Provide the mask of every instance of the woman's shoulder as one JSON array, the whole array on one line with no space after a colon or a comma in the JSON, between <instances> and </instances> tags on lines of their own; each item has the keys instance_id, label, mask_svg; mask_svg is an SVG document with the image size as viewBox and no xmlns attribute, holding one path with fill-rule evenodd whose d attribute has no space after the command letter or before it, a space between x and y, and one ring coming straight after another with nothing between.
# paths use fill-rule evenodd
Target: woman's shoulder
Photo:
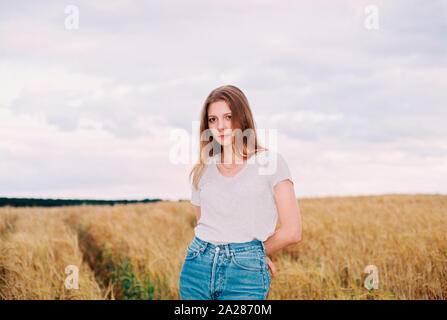
<instances>
[{"instance_id":1,"label":"woman's shoulder","mask_svg":"<svg viewBox=\"0 0 447 320\"><path fill-rule=\"evenodd\" d=\"M288 165L286 161L280 152L276 150L267 150L259 153L256 158L256 163L258 167L258 175L265 175L269 177L272 175L275 175L288 170Z\"/></svg>"}]
</instances>

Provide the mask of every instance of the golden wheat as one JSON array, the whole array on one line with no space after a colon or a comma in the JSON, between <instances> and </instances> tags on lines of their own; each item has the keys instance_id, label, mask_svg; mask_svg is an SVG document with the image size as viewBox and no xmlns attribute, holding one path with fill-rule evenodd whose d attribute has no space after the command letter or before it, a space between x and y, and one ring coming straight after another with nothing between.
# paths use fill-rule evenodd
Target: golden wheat
<instances>
[{"instance_id":1,"label":"golden wheat","mask_svg":"<svg viewBox=\"0 0 447 320\"><path fill-rule=\"evenodd\" d=\"M101 291L94 278L92 271L83 261L82 255L79 249L77 235L69 229L67 225L61 220L62 216L60 209L45 209L39 208L29 209L19 208L21 209L3 208L0 214L0 220L4 220L2 225L13 224L8 228L0 228L1 235L0 246L0 299L102 299ZM76 265L79 269L79 290L69 290L65 288L65 278L69 275L65 273L65 268L70 265ZM11 221L10 217L17 217Z\"/></svg>"},{"instance_id":2,"label":"golden wheat","mask_svg":"<svg viewBox=\"0 0 447 320\"><path fill-rule=\"evenodd\" d=\"M82 206L50 208L0 208L0 299L178 299L178 280L186 248L194 236L195 216L193 207L187 202L162 201L156 203L107 206ZM303 225L302 242L271 254L278 275L272 278L268 299L447 299L447 195L383 195L372 196L299 199ZM67 276L64 271L67 265L79 266L79 289L66 289L64 283ZM364 286L367 275L364 271L369 264L377 267L379 288L368 290Z\"/></svg>"}]
</instances>

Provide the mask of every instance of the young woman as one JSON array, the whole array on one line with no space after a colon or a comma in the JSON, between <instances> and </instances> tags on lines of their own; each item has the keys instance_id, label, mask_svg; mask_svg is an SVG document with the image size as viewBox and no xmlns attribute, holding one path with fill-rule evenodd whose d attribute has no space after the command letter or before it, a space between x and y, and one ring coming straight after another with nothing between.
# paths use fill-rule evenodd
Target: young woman
<instances>
[{"instance_id":1,"label":"young woman","mask_svg":"<svg viewBox=\"0 0 447 320\"><path fill-rule=\"evenodd\" d=\"M293 186L293 181L287 164L280 154L259 146L252 114L246 97L242 91L234 86L228 85L217 88L210 93L205 102L201 113L199 161L193 168L190 174L193 178L191 203L195 206L198 223L194 230L196 235L187 248L179 280L179 290L181 299L211 300L266 300L271 281L270 271L274 277L276 273L274 264L267 255L290 245L301 241L301 217ZM278 216L281 227L275 232Z\"/></svg>"}]
</instances>

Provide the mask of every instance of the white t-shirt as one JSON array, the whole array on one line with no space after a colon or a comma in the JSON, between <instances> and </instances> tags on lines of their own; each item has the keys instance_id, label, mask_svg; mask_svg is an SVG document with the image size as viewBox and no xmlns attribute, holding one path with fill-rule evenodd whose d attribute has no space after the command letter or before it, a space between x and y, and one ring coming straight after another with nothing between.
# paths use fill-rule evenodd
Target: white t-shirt
<instances>
[{"instance_id":1,"label":"white t-shirt","mask_svg":"<svg viewBox=\"0 0 447 320\"><path fill-rule=\"evenodd\" d=\"M201 207L201 216L194 230L196 236L202 240L216 244L249 242L255 239L264 241L274 233L278 216L273 190L274 186L280 181L288 179L293 182L287 163L279 153L268 150L259 152L249 158L243 168L234 177L226 177L221 174L216 165L217 158L221 155L214 156L205 166L204 172L199 182L197 191L191 184L192 192L191 203Z\"/></svg>"}]
</instances>

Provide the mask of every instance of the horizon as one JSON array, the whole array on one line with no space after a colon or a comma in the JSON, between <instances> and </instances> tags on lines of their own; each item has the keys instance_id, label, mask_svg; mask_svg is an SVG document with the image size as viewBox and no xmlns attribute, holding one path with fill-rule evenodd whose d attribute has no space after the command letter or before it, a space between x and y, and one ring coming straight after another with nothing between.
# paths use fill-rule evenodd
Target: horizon
<instances>
[{"instance_id":1,"label":"horizon","mask_svg":"<svg viewBox=\"0 0 447 320\"><path fill-rule=\"evenodd\" d=\"M149 200L154 202L165 201L179 202L184 201L190 201L190 198L181 198L174 200L172 199L154 198L149 197L136 199L124 198L74 198L43 198L25 197L21 198L0 196L0 200L5 199L12 199L47 200L77 200L81 201L85 200L92 201L134 201L139 202ZM343 198L366 197L394 196L447 196L447 194L437 193L385 193L381 194L367 194L345 195L329 195L325 196L297 197L297 200L304 199L315 199L338 198Z\"/></svg>"}]
</instances>

